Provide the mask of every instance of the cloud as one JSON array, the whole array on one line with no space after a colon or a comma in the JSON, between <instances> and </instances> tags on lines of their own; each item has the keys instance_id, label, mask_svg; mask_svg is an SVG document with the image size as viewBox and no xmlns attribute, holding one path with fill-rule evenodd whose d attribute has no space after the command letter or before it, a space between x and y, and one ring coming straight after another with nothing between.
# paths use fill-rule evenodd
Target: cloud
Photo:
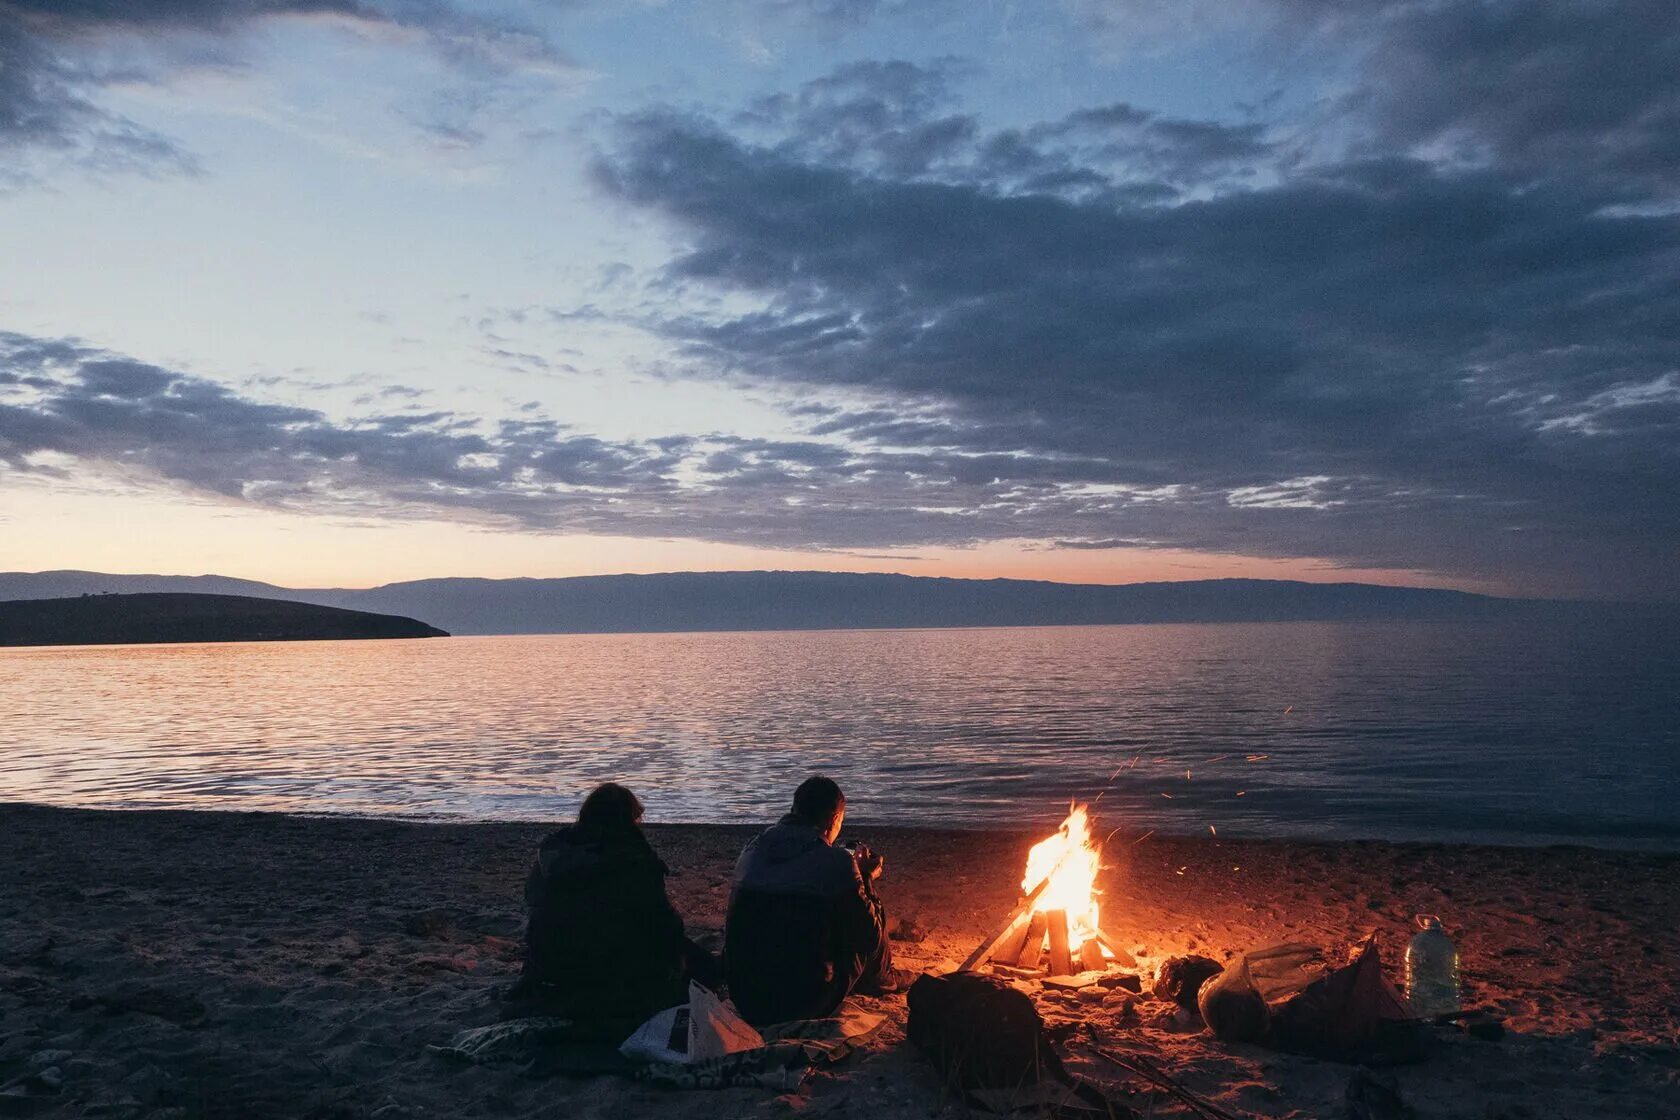
<instances>
[{"instance_id":1,"label":"cloud","mask_svg":"<svg viewBox=\"0 0 1680 1120\"><path fill-rule=\"evenodd\" d=\"M1120 480L1130 472L1102 457L965 450L934 446L895 450L821 439L763 439L704 432L633 441L604 439L535 413L500 422L442 411L378 412L339 420L309 407L254 398L204 378L64 341L0 332L0 475L78 476L93 485L103 475L266 508L386 518L443 517L488 521L511 530L689 538L772 547L834 550L931 545L960 546L1000 539L1057 540L1064 547L1099 547L1087 535L1092 525L1124 523L1127 543L1228 547L1276 509L1238 509L1223 491L1186 486L1139 487Z\"/></svg>"},{"instance_id":2,"label":"cloud","mask_svg":"<svg viewBox=\"0 0 1680 1120\"><path fill-rule=\"evenodd\" d=\"M741 118L744 123L775 129L787 137L783 150L856 165L865 164L903 174L916 174L965 148L978 129L973 116L938 113L952 103L950 80L964 68L954 60L922 66L899 61L864 61L844 66L827 76L804 84L794 93L761 97Z\"/></svg>"},{"instance_id":3,"label":"cloud","mask_svg":"<svg viewBox=\"0 0 1680 1120\"><path fill-rule=\"evenodd\" d=\"M1383 151L1403 150L1444 161L1501 167L1513 174L1547 178L1589 179L1601 191L1672 196L1680 184L1680 20L1669 0L1365 0L1335 4L1320 0L1271 0L1270 9L1279 19L1273 29L1296 51L1343 52L1355 81L1337 105Z\"/></svg>"},{"instance_id":4,"label":"cloud","mask_svg":"<svg viewBox=\"0 0 1680 1120\"><path fill-rule=\"evenodd\" d=\"M1680 83L1680 21L1670 0L1265 0L1251 4L1217 4L1193 0L1062 0L1061 8L1119 59L1138 47L1180 49L1213 40L1244 42L1297 92L1316 91L1320 104L1304 123L1303 142L1323 143L1328 136L1364 142L1367 153L1408 154L1448 164L1503 167L1509 173L1545 178L1590 179L1599 190L1672 196L1680 184Z\"/></svg>"},{"instance_id":5,"label":"cloud","mask_svg":"<svg viewBox=\"0 0 1680 1120\"><path fill-rule=\"evenodd\" d=\"M141 399L164 392L178 378L165 370L147 364L121 359L86 360L79 366L83 386L95 396L134 400Z\"/></svg>"},{"instance_id":6,"label":"cloud","mask_svg":"<svg viewBox=\"0 0 1680 1120\"><path fill-rule=\"evenodd\" d=\"M504 512L555 487L605 487L623 490L662 485L659 472L670 464L670 452L656 445L613 444L574 434L552 422L505 422L497 427L443 412L372 415L341 424L312 409L251 399L215 382L65 342L0 333L0 363L11 391L0 391L0 465L25 473L58 456L143 473L198 491L269 504L309 507L345 504L397 510L403 505L460 507L484 498L484 513Z\"/></svg>"},{"instance_id":7,"label":"cloud","mask_svg":"<svg viewBox=\"0 0 1680 1120\"><path fill-rule=\"evenodd\" d=\"M440 411L377 413L338 420L312 408L254 398L207 379L64 341L0 333L0 472L96 478L102 473L265 507L390 518L441 517L487 520L512 530L691 538L771 547L846 550L877 547L962 546L993 540L1042 540L1058 548L1170 547L1279 555L1340 556L1350 565L1418 567L1432 560L1485 559L1490 532L1510 549L1535 548L1534 563L1513 563L1511 571L1532 576L1591 562L1602 577L1645 572L1636 555L1605 566L1601 540L1574 552L1559 546L1560 525L1513 517L1485 498L1422 490L1403 492L1377 479L1290 475L1235 486L1253 472L1203 470L1201 482L1142 485L1125 457L1058 449L987 451L985 434L953 421L935 438L904 449L830 439L762 439L702 432L635 441L604 439L540 415L497 421ZM1591 400L1595 415L1643 414L1614 431L1645 430L1644 439L1666 440L1680 420L1680 390L1668 379ZM843 430L881 422L870 412L829 411ZM1560 494L1577 485L1581 499L1597 495L1596 481L1558 476ZM1664 503L1649 512L1672 526L1673 514ZM1629 515L1624 501L1608 520Z\"/></svg>"},{"instance_id":8,"label":"cloud","mask_svg":"<svg viewBox=\"0 0 1680 1120\"><path fill-rule=\"evenodd\" d=\"M1246 178L1271 165L1281 154L1261 123L1230 123L1172 118L1124 102L1088 108L1036 126L985 132L976 116L960 111L957 91L979 68L961 59L947 58L919 64L899 60L854 62L788 92L758 98L731 122L783 158L901 179L918 179L1082 198L1094 196L1160 201L1229 177Z\"/></svg>"},{"instance_id":9,"label":"cloud","mask_svg":"<svg viewBox=\"0 0 1680 1120\"><path fill-rule=\"evenodd\" d=\"M1627 195L1583 176L1537 176L1526 163L1475 165L1365 149L1309 164L1278 159L1263 129L1170 120L1121 104L1002 134L970 129L955 143L903 144L953 115L940 72L856 66L730 123L659 109L621 117L599 164L599 182L624 202L665 216L680 247L663 269L678 309L655 315L651 325L714 374L875 397L881 406L813 418L812 432L877 447L960 454L1022 484L1180 487L1170 520L1146 502L1079 503L1095 519L1059 539L1145 538L1179 544L1510 578L1532 588L1680 594L1670 560L1680 542L1680 411L1668 387L1680 361L1680 218L1617 206Z\"/></svg>"},{"instance_id":10,"label":"cloud","mask_svg":"<svg viewBox=\"0 0 1680 1120\"><path fill-rule=\"evenodd\" d=\"M86 92L98 82L62 56L15 11L0 4L0 186L19 185L32 178L21 156L46 152L70 160L93 172L192 173L198 168L191 156L157 133L94 106Z\"/></svg>"},{"instance_id":11,"label":"cloud","mask_svg":"<svg viewBox=\"0 0 1680 1120\"><path fill-rule=\"evenodd\" d=\"M934 451L865 451L822 440L770 440L705 433L635 441L605 440L541 416L496 421L444 412L377 413L340 421L307 407L256 399L210 380L64 341L0 332L0 471L60 474L70 467L117 472L228 500L307 511L490 518L516 529L688 537L789 547L898 546L923 542L964 543L1026 531L1066 531L1092 503L1110 507L1119 497L1065 488L1064 480L1088 476L1091 465Z\"/></svg>"},{"instance_id":12,"label":"cloud","mask_svg":"<svg viewBox=\"0 0 1680 1120\"><path fill-rule=\"evenodd\" d=\"M1102 538L1098 539L1059 539L1051 542L1054 548L1073 550L1110 550L1143 546L1149 543L1132 539L1120 538Z\"/></svg>"},{"instance_id":13,"label":"cloud","mask_svg":"<svg viewBox=\"0 0 1680 1120\"><path fill-rule=\"evenodd\" d=\"M327 21L363 36L425 44L480 87L513 72L564 73L570 65L554 46L535 33L501 20L470 14L440 0L169 0L141 3L111 0L0 0L0 177L14 183L29 182L35 162L52 156L95 173L192 174L200 169L194 157L169 138L99 106L97 92L110 85L158 81L184 59L229 66L237 56L232 39L260 23L285 19ZM419 123L441 143L456 146L479 138L463 110L487 99L482 91L476 96L458 91L442 99L432 115ZM184 42L198 45L171 55Z\"/></svg>"}]
</instances>

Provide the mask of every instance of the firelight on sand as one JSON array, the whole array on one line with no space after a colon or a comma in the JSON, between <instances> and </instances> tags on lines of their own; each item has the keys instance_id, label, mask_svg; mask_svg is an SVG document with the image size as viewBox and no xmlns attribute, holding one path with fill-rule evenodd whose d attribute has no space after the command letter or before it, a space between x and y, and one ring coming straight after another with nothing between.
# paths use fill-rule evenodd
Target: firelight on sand
<instances>
[{"instance_id":1,"label":"firelight on sand","mask_svg":"<svg viewBox=\"0 0 1680 1120\"><path fill-rule=\"evenodd\" d=\"M1028 893L1048 877L1049 884L1032 903L1033 912L1065 911L1068 918L1070 948L1076 952L1088 941L1097 938L1099 927L1096 881L1100 862L1100 850L1091 843L1088 805L1075 803L1056 832L1032 847L1028 856L1022 890Z\"/></svg>"}]
</instances>

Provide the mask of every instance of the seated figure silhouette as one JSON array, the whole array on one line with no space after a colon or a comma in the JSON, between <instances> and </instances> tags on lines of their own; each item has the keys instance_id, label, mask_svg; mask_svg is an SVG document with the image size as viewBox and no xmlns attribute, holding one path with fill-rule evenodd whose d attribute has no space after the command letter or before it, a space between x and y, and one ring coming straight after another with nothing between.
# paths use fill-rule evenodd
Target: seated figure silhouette
<instances>
[{"instance_id":1,"label":"seated figure silhouette","mask_svg":"<svg viewBox=\"0 0 1680 1120\"><path fill-rule=\"evenodd\" d=\"M835 781L820 776L807 779L796 791L791 812L748 844L737 863L726 921L724 963L731 998L744 1018L756 1025L833 1015L851 991L890 992L902 985L902 978L892 970L884 908L872 885L882 872L883 859L861 845L854 850L835 845L845 816L845 798Z\"/></svg>"},{"instance_id":2,"label":"seated figure silhouette","mask_svg":"<svg viewBox=\"0 0 1680 1120\"><path fill-rule=\"evenodd\" d=\"M683 921L665 894L666 869L640 829L643 806L630 790L611 782L595 789L583 802L575 824L561 828L543 839L524 891L529 909L524 970L508 996L509 1012L563 1015L576 1021L581 1032L617 1043L658 1010L686 1002L690 966L702 952L685 939Z\"/></svg>"}]
</instances>

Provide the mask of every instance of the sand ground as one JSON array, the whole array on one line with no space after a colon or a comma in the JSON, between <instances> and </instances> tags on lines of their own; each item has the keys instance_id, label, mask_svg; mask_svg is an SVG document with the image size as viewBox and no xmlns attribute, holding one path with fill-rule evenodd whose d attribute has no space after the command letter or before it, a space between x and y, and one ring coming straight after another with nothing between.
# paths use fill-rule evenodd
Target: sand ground
<instances>
[{"instance_id":1,"label":"sand ground","mask_svg":"<svg viewBox=\"0 0 1680 1120\"><path fill-rule=\"evenodd\" d=\"M966 1115L903 1040L903 999L865 1001L891 1018L873 1049L814 1076L801 1092L663 1092L620 1079L536 1080L513 1068L452 1065L424 1048L495 1017L494 990L517 974L522 880L543 825L428 824L247 814L98 812L0 805L0 1086L0 1116L634 1117L868 1117L872 1120ZM1338 954L1373 930L1395 970L1415 912L1438 912L1459 941L1469 1002L1506 1016L1505 1038L1478 1042L1448 1029L1434 1061L1392 1073L1417 1116L1487 1119L1680 1116L1680 857L1586 850L1235 841L1157 837L1109 845L1103 923L1150 961L1189 950L1215 956L1286 940L1313 941ZM1089 1056L1092 1029L1114 1049L1152 1055L1193 1088L1243 1116L1343 1117L1350 1068L1243 1046L1221 1046L1168 1004L1116 995L1103 1002L1043 998L1040 1009L1066 1037L1070 1067L1123 1091L1121 1072ZM872 829L860 832L888 857L882 890L893 917L913 917L927 936L896 945L906 967L950 969L1013 904L1030 835ZM695 933L721 928L729 869L750 828L656 825L649 835L672 869L671 893ZM1148 1115L1176 1116L1176 1105L1138 1093L1131 1102Z\"/></svg>"}]
</instances>

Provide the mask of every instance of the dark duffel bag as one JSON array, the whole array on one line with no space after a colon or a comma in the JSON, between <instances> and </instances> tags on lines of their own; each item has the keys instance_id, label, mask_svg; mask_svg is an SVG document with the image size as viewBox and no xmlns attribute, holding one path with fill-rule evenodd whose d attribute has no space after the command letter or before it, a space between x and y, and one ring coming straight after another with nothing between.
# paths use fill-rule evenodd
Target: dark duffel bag
<instances>
[{"instance_id":1,"label":"dark duffel bag","mask_svg":"<svg viewBox=\"0 0 1680 1120\"><path fill-rule=\"evenodd\" d=\"M1040 1113L1065 1117L1131 1118L1132 1110L1110 1101L1094 1087L1071 1078L1051 1045L1036 1007L1027 995L993 978L974 972L956 972L944 976L922 975L907 992L908 1015L907 1036L939 1072L947 1088L971 1104L995 1112L1010 1112L1029 1100Z\"/></svg>"}]
</instances>

